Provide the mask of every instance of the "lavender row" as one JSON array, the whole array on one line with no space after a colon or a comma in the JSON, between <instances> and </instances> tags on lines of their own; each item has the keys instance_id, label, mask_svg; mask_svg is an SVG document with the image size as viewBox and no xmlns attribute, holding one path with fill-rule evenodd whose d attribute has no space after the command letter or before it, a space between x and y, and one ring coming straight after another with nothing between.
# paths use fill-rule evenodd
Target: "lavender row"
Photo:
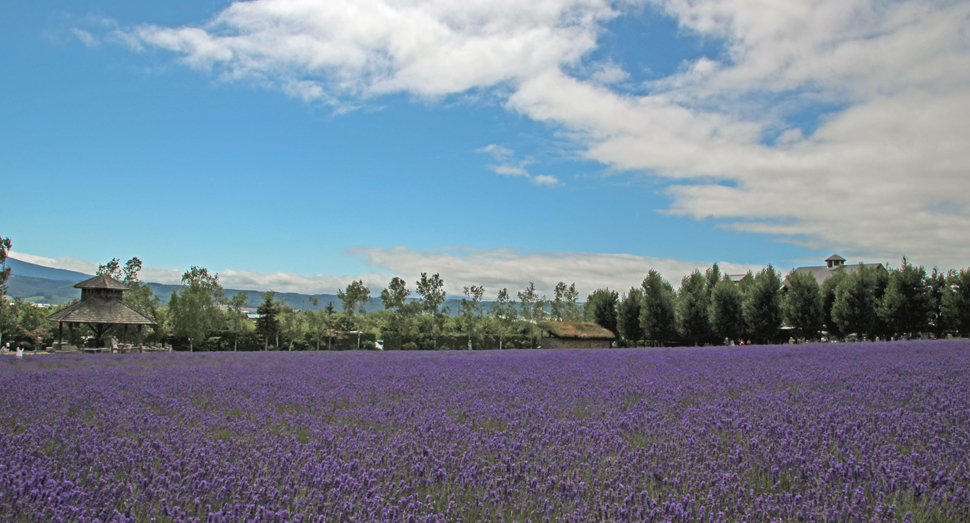
<instances>
[{"instance_id":1,"label":"lavender row","mask_svg":"<svg viewBox=\"0 0 970 523\"><path fill-rule=\"evenodd\" d=\"M966 340L774 347L417 353L228 353L77 356L64 355L0 361L0 521L430 521L875 521L967 521L970 517L970 347Z\"/></svg>"}]
</instances>

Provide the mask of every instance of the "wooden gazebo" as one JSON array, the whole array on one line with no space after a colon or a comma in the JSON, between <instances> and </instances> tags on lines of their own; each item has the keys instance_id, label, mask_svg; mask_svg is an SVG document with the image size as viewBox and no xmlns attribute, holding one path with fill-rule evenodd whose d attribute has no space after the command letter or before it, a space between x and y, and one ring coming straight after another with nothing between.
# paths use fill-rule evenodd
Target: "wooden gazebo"
<instances>
[{"instance_id":1,"label":"wooden gazebo","mask_svg":"<svg viewBox=\"0 0 970 523\"><path fill-rule=\"evenodd\" d=\"M123 325L126 334L130 325L136 325L138 332L138 344L141 345L141 328L145 325L155 325L154 321L129 307L123 301L123 293L131 288L109 276L101 274L73 286L81 290L81 300L77 303L50 315L47 320L59 323L58 334L58 344L63 345L63 324L68 324L70 338L73 342L73 324L88 324L94 331L97 339L103 342L103 336L113 325Z\"/></svg>"}]
</instances>

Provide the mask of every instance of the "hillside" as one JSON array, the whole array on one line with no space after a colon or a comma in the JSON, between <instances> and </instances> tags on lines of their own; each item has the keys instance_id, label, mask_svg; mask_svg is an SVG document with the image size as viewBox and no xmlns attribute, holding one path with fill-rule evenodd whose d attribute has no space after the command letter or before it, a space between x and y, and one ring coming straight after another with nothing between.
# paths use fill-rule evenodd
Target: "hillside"
<instances>
[{"instance_id":1,"label":"hillside","mask_svg":"<svg viewBox=\"0 0 970 523\"><path fill-rule=\"evenodd\" d=\"M43 303L56 305L80 298L80 290L73 288L73 285L92 276L78 272L49 268L9 258L6 263L12 268L8 286L8 296L36 303ZM341 310L341 302L336 294L317 294L313 295L288 292L276 292L276 299L297 310L323 310L331 302L336 310ZM256 308L261 302L264 291L248 290L224 289L224 293L227 298L242 292L248 296L247 307ZM168 303L173 291L177 290L180 286L155 283L146 283L163 304ZM450 314L454 315L458 313L460 297L449 297L442 306L449 308ZM382 310L383 306L378 298L372 297L366 307L367 312ZM310 298L316 298L319 303L315 306L311 303ZM490 302L485 302L486 308Z\"/></svg>"}]
</instances>

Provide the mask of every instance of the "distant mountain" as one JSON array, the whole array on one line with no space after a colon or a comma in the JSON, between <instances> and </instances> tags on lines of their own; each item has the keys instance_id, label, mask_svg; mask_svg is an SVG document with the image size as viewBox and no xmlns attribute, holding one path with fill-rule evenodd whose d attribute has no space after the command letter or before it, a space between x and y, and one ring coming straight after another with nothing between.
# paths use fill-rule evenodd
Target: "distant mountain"
<instances>
[{"instance_id":1,"label":"distant mountain","mask_svg":"<svg viewBox=\"0 0 970 523\"><path fill-rule=\"evenodd\" d=\"M11 275L8 285L8 296L36 303L44 303L56 305L80 298L80 290L73 288L74 284L93 277L92 275L66 270L48 268L7 257L7 263L11 268ZM297 310L323 310L331 302L337 311L341 311L341 303L338 295L324 294L311 295L287 292L277 292L274 298ZM148 286L159 299L162 304L168 303L173 291L177 291L181 286L148 282ZM247 295L247 308L257 308L261 302L264 291L224 289L224 295L229 299L240 291ZM458 315L460 297L449 297L442 305L449 308L450 315ZM383 306L379 299L372 297L365 308L368 312L382 310ZM310 298L315 298L319 304L313 305ZM485 302L483 306L488 307L491 302Z\"/></svg>"},{"instance_id":2,"label":"distant mountain","mask_svg":"<svg viewBox=\"0 0 970 523\"><path fill-rule=\"evenodd\" d=\"M46 267L8 257L6 260L6 264L11 270L12 275L61 281L69 281L75 283L91 278L94 274L89 274L73 271Z\"/></svg>"}]
</instances>

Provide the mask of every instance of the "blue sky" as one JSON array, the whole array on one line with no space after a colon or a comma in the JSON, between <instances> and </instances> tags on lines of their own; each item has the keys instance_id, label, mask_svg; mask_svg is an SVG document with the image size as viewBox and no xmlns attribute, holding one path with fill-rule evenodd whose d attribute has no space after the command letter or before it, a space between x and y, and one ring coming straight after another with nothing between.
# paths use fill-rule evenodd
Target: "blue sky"
<instances>
[{"instance_id":1,"label":"blue sky","mask_svg":"<svg viewBox=\"0 0 970 523\"><path fill-rule=\"evenodd\" d=\"M0 5L0 174L4 196L0 233L14 240L14 258L83 271L116 257L143 259L146 279L171 283L194 264L218 272L226 287L333 293L352 279L364 279L376 294L395 274L411 281L421 272L440 272L453 295L465 285L520 289L532 280L547 294L557 281L575 282L583 293L605 286L626 290L654 267L676 284L690 270L719 262L732 273L771 264L784 269L817 262L836 251L852 261L898 262L901 255L930 267L966 267L970 253L970 4L846 1L803 2L550 0L542 3L507 1L278 0L169 2L15 1Z\"/></svg>"}]
</instances>

